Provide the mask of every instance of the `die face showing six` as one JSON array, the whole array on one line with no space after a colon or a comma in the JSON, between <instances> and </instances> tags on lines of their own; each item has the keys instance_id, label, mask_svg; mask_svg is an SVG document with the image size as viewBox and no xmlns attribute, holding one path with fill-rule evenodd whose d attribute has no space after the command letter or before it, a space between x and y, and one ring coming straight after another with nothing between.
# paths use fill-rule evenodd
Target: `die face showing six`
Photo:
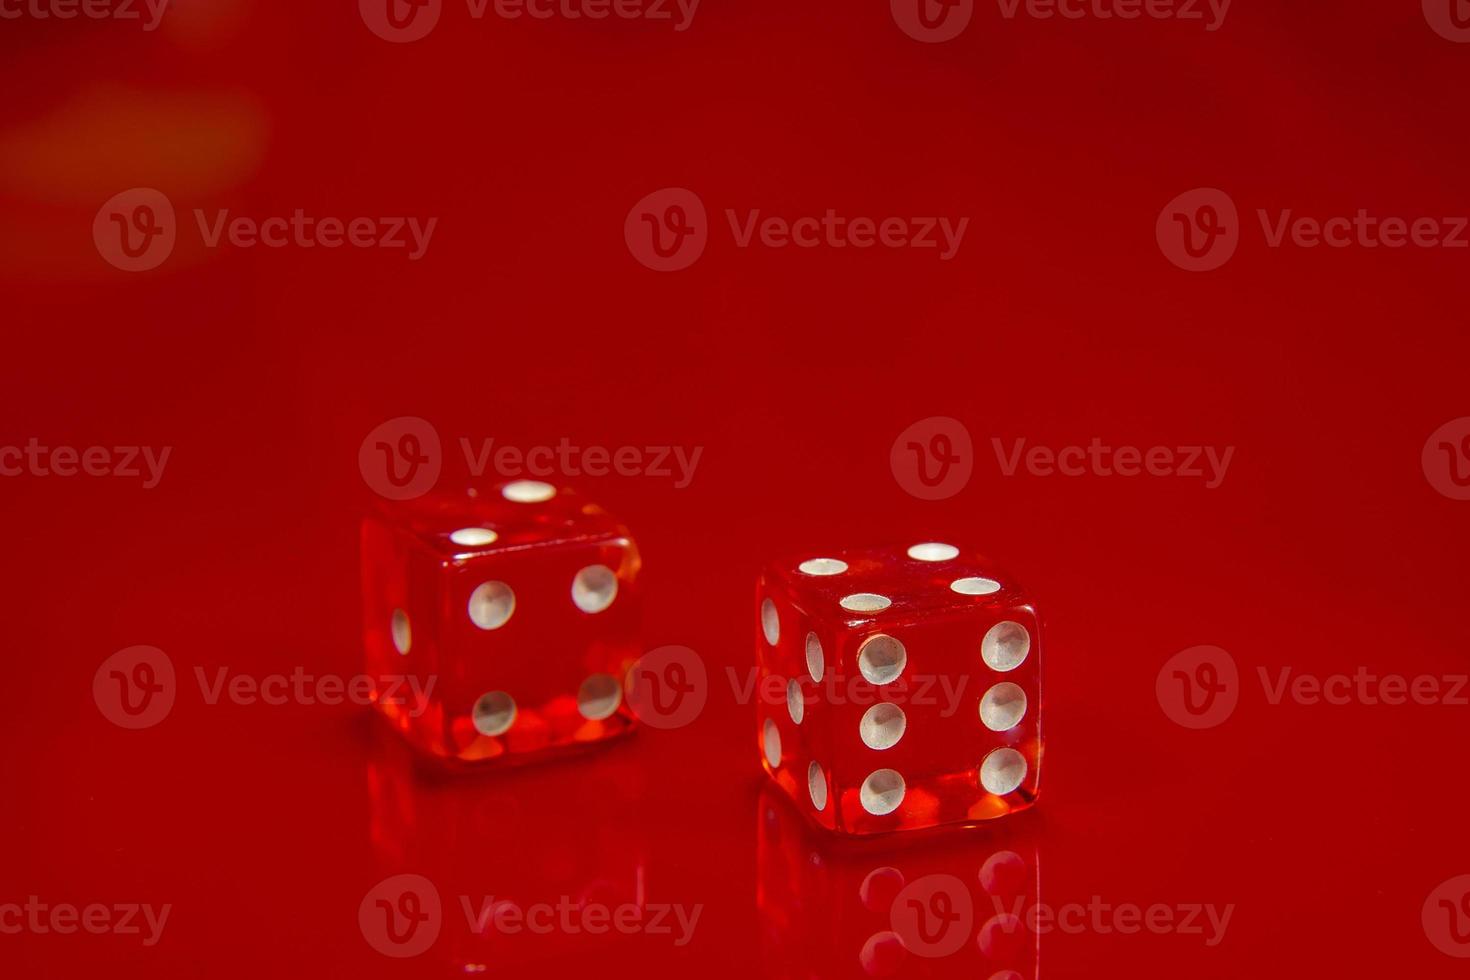
<instances>
[{"instance_id":1,"label":"die face showing six","mask_svg":"<svg viewBox=\"0 0 1470 980\"><path fill-rule=\"evenodd\" d=\"M515 761L624 734L635 720L623 697L626 674L639 653L639 552L627 530L603 510L567 490L532 481L519 481L482 491L436 495L389 504L363 523L362 544L367 673L376 678L413 677L421 690L434 685L426 699L405 700L413 685L379 682L378 707L409 740L435 756L464 762Z\"/></svg>"},{"instance_id":2,"label":"die face showing six","mask_svg":"<svg viewBox=\"0 0 1470 980\"><path fill-rule=\"evenodd\" d=\"M759 700L757 737L764 768L810 818L822 826L845 834L869 834L987 820L1029 807L1037 795L1041 756L1040 713L1041 628L1034 604L1016 581L984 557L946 544L930 542L907 546L797 556L768 565L757 590L757 678L767 693L784 687L787 699L764 697Z\"/></svg>"}]
</instances>

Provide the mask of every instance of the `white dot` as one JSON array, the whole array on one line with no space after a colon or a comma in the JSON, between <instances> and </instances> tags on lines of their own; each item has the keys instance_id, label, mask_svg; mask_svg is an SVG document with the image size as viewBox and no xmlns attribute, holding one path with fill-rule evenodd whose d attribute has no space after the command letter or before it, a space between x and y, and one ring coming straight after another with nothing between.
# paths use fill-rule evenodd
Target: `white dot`
<instances>
[{"instance_id":1,"label":"white dot","mask_svg":"<svg viewBox=\"0 0 1470 980\"><path fill-rule=\"evenodd\" d=\"M454 544L471 547L486 546L494 543L498 538L497 532L486 528L478 528L472 527L459 529L452 532L449 537Z\"/></svg>"},{"instance_id":2,"label":"white dot","mask_svg":"<svg viewBox=\"0 0 1470 980\"><path fill-rule=\"evenodd\" d=\"M860 722L859 731L861 739L865 745L874 750L885 750L896 744L903 736L906 729L906 716L899 706L889 703L878 703L870 707L864 714Z\"/></svg>"},{"instance_id":3,"label":"white dot","mask_svg":"<svg viewBox=\"0 0 1470 980\"><path fill-rule=\"evenodd\" d=\"M815 682L821 682L825 671L823 648L819 638L815 632L809 632L805 641L805 650L807 667L810 675Z\"/></svg>"},{"instance_id":4,"label":"white dot","mask_svg":"<svg viewBox=\"0 0 1470 980\"><path fill-rule=\"evenodd\" d=\"M571 589L572 600L579 609L590 614L600 613L611 605L618 593L618 580L616 574L605 565L591 565L580 570L574 578Z\"/></svg>"},{"instance_id":5,"label":"white dot","mask_svg":"<svg viewBox=\"0 0 1470 980\"><path fill-rule=\"evenodd\" d=\"M514 613L516 600L514 593L509 586L502 582L493 581L483 583L474 590L469 598L468 607L469 616L476 626L483 630L493 630L502 627Z\"/></svg>"},{"instance_id":6,"label":"white dot","mask_svg":"<svg viewBox=\"0 0 1470 980\"><path fill-rule=\"evenodd\" d=\"M1003 621L990 628L982 640L981 651L982 657L986 664L996 671L1003 672L1014 670L1027 658L1030 646L1030 637L1025 627L1015 621Z\"/></svg>"},{"instance_id":7,"label":"white dot","mask_svg":"<svg viewBox=\"0 0 1470 980\"><path fill-rule=\"evenodd\" d=\"M901 803L904 797L905 785L903 778L898 772L892 769L880 769L870 774L864 781L860 789L860 802L864 809L871 814L881 816L893 812Z\"/></svg>"},{"instance_id":8,"label":"white dot","mask_svg":"<svg viewBox=\"0 0 1470 980\"><path fill-rule=\"evenodd\" d=\"M500 690L482 695L476 702L472 710L472 721L477 731L488 736L499 736L508 730L514 722L517 712L516 704L511 696Z\"/></svg>"},{"instance_id":9,"label":"white dot","mask_svg":"<svg viewBox=\"0 0 1470 980\"><path fill-rule=\"evenodd\" d=\"M1017 750L1010 748L998 748L989 753L982 762L979 771L979 778L981 785L987 792L997 795L1006 795L1016 790L1025 779L1027 772L1027 764L1025 758Z\"/></svg>"},{"instance_id":10,"label":"white dot","mask_svg":"<svg viewBox=\"0 0 1470 980\"><path fill-rule=\"evenodd\" d=\"M390 627L392 642L399 654L404 655L408 654L411 646L411 626L407 613L400 609L394 609L392 613Z\"/></svg>"},{"instance_id":11,"label":"white dot","mask_svg":"<svg viewBox=\"0 0 1470 980\"><path fill-rule=\"evenodd\" d=\"M849 566L846 562L837 559L825 558L815 558L804 561L798 566L798 570L805 574L815 576L829 576L841 574L847 571Z\"/></svg>"},{"instance_id":12,"label":"white dot","mask_svg":"<svg viewBox=\"0 0 1470 980\"><path fill-rule=\"evenodd\" d=\"M764 635L769 645L775 646L779 639L779 617L775 606L772 600L768 598L763 601L761 608L761 624Z\"/></svg>"},{"instance_id":13,"label":"white dot","mask_svg":"<svg viewBox=\"0 0 1470 980\"><path fill-rule=\"evenodd\" d=\"M892 604L891 600L884 596L870 593L859 593L843 597L840 601L840 605L845 609L852 612L878 612L886 609Z\"/></svg>"},{"instance_id":14,"label":"white dot","mask_svg":"<svg viewBox=\"0 0 1470 980\"><path fill-rule=\"evenodd\" d=\"M502 496L507 500L520 503L532 503L543 502L555 496L556 488L550 484L541 481L527 480L521 480L506 484L501 490Z\"/></svg>"},{"instance_id":15,"label":"white dot","mask_svg":"<svg viewBox=\"0 0 1470 980\"><path fill-rule=\"evenodd\" d=\"M617 710L621 702L622 692L617 680L610 675L603 673L590 675L580 686L578 694L578 710L585 718L595 721L606 719Z\"/></svg>"},{"instance_id":16,"label":"white dot","mask_svg":"<svg viewBox=\"0 0 1470 980\"><path fill-rule=\"evenodd\" d=\"M795 724L799 725L803 722L805 706L803 693L797 680L790 680L787 687L787 705L790 716Z\"/></svg>"},{"instance_id":17,"label":"white dot","mask_svg":"<svg viewBox=\"0 0 1470 980\"><path fill-rule=\"evenodd\" d=\"M883 634L876 634L864 642L858 650L858 664L863 677L873 684L880 685L891 683L901 674L906 664L906 650L903 644L893 637Z\"/></svg>"},{"instance_id":18,"label":"white dot","mask_svg":"<svg viewBox=\"0 0 1470 980\"><path fill-rule=\"evenodd\" d=\"M780 734L774 721L768 718L763 724L763 746L765 757L771 768L775 769L779 766L781 757L781 745Z\"/></svg>"},{"instance_id":19,"label":"white dot","mask_svg":"<svg viewBox=\"0 0 1470 980\"><path fill-rule=\"evenodd\" d=\"M907 554L912 559L929 562L937 562L950 560L958 556L959 551L957 547L947 544L932 542L915 544L908 549Z\"/></svg>"},{"instance_id":20,"label":"white dot","mask_svg":"<svg viewBox=\"0 0 1470 980\"><path fill-rule=\"evenodd\" d=\"M982 723L992 731L1003 732L1015 727L1023 718L1027 709L1027 699L1024 690L1019 686L1010 682L1003 682L990 688L985 694L980 702L979 713Z\"/></svg>"},{"instance_id":21,"label":"white dot","mask_svg":"<svg viewBox=\"0 0 1470 980\"><path fill-rule=\"evenodd\" d=\"M950 589L958 594L975 596L992 594L999 591L1001 587L1000 583L992 579L981 577L967 577L958 579L951 583Z\"/></svg>"},{"instance_id":22,"label":"white dot","mask_svg":"<svg viewBox=\"0 0 1470 980\"><path fill-rule=\"evenodd\" d=\"M827 804L828 792L825 773L817 762L813 762L809 765L808 774L808 784L809 794L814 807L819 812L824 810Z\"/></svg>"}]
</instances>

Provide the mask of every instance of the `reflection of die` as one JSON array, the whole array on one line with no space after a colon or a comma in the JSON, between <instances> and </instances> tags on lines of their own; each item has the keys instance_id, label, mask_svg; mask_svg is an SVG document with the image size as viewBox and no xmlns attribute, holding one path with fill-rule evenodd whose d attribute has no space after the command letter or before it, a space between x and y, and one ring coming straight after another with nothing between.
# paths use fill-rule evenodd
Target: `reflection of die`
<instances>
[{"instance_id":1,"label":"reflection of die","mask_svg":"<svg viewBox=\"0 0 1470 980\"><path fill-rule=\"evenodd\" d=\"M411 749L383 726L376 726L366 770L373 863L370 881L407 873L424 876L436 889L443 916L438 937L423 959L437 966L424 975L470 975L488 973L552 973L571 956L630 960L665 951L668 939L560 926L567 909L574 909L577 923L584 911L633 914L646 921L651 879L657 890L652 900L678 898L667 893L666 875L653 871L647 833L647 770L633 754L615 751L578 770L574 782L560 766L524 767L491 781L446 776L435 767L417 765Z\"/></svg>"},{"instance_id":2,"label":"reflection of die","mask_svg":"<svg viewBox=\"0 0 1470 980\"><path fill-rule=\"evenodd\" d=\"M376 706L417 746L435 756L465 762L514 761L619 735L631 729L634 717L622 698L623 680L638 651L638 551L626 529L602 509L567 490L534 481L517 481L486 491L433 495L384 505L362 524L362 552L367 672L378 681ZM403 697L416 688L392 681L403 674L433 689L415 701Z\"/></svg>"},{"instance_id":3,"label":"reflection of die","mask_svg":"<svg viewBox=\"0 0 1470 980\"><path fill-rule=\"evenodd\" d=\"M1010 822L987 829L985 834L918 835L903 842L837 838L811 831L780 791L767 787L758 803L757 902L763 926L763 974L772 977L868 978L889 976L991 980L1035 980L1038 973L1039 937L1027 924L1039 901L1039 857L1029 828Z\"/></svg>"},{"instance_id":4,"label":"reflection of die","mask_svg":"<svg viewBox=\"0 0 1470 980\"><path fill-rule=\"evenodd\" d=\"M758 737L765 769L817 824L846 834L866 834L992 819L1030 806L1037 794L1040 762L1040 628L1035 606L1017 583L985 559L946 544L925 543L903 548L844 551L823 557L804 555L768 565L757 596L757 658L762 690L785 686L785 703L760 700Z\"/></svg>"}]
</instances>

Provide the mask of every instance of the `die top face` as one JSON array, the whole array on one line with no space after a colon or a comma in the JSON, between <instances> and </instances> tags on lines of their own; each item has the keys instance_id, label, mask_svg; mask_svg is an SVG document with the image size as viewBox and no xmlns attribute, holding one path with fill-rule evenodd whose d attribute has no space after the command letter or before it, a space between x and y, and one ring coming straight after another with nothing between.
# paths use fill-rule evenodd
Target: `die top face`
<instances>
[{"instance_id":1,"label":"die top face","mask_svg":"<svg viewBox=\"0 0 1470 980\"><path fill-rule=\"evenodd\" d=\"M901 546L844 550L816 555L795 555L771 563L766 570L766 584L785 593L799 610L832 628L866 629L876 617L906 619L951 614L963 615L978 607L1002 608L1028 601L1025 592L1015 579L981 554L941 542L925 542Z\"/></svg>"},{"instance_id":2,"label":"die top face","mask_svg":"<svg viewBox=\"0 0 1470 980\"><path fill-rule=\"evenodd\" d=\"M379 511L380 519L408 532L441 560L451 561L483 554L628 537L626 528L601 507L569 489L538 481L518 480L484 489L471 487L457 493L435 493L408 501L384 502Z\"/></svg>"}]
</instances>

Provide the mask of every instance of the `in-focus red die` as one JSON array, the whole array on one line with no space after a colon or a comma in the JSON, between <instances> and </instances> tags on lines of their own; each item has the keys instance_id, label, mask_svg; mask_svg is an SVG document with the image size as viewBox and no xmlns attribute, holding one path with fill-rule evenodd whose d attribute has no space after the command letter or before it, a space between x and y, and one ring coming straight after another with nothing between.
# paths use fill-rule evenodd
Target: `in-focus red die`
<instances>
[{"instance_id":1,"label":"in-focus red die","mask_svg":"<svg viewBox=\"0 0 1470 980\"><path fill-rule=\"evenodd\" d=\"M603 509L568 490L536 481L518 481L495 487L386 503L362 524L362 551L367 673L377 680L376 705L410 741L433 756L465 762L519 761L629 732L635 718L622 699L626 673L639 654L639 553L628 531ZM394 683L398 677L412 677L418 684Z\"/></svg>"},{"instance_id":2,"label":"in-focus red die","mask_svg":"<svg viewBox=\"0 0 1470 980\"><path fill-rule=\"evenodd\" d=\"M806 814L823 827L845 834L871 834L993 819L1028 807L1036 799L1041 758L1040 626L1035 606L1017 582L983 557L947 544L933 543L798 556L768 565L757 594L757 661L762 691L784 686L786 699L759 699L757 736L764 768Z\"/></svg>"}]
</instances>

